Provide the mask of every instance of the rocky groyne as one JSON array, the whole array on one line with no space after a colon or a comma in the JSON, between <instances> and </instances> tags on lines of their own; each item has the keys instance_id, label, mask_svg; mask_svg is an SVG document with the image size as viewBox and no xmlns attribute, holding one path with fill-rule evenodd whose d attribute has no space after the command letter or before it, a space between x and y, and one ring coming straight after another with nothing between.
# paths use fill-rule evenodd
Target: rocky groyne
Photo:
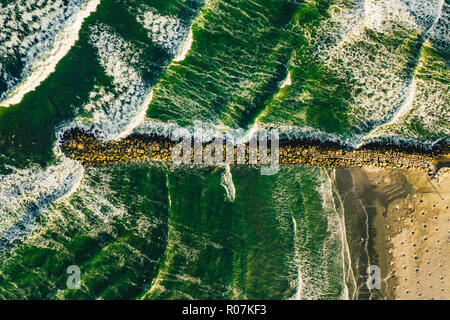
<instances>
[{"instance_id":1,"label":"rocky groyne","mask_svg":"<svg viewBox=\"0 0 450 320\"><path fill-rule=\"evenodd\" d=\"M329 167L360 167L367 166L385 168L416 168L426 170L431 176L440 168L449 165L449 144L440 144L431 149L423 149L416 147L374 143L364 145L358 148L354 148L334 142L324 142L309 140L281 139L279 143L279 151L278 162L282 165L295 165ZM166 137L153 135L133 134L120 140L105 142L99 139L93 134L78 128L74 128L64 133L60 142L61 149L68 157L80 161L82 165L87 166L107 165L140 161L162 161L171 162L174 148L181 141L173 141ZM263 159L271 158L271 142L269 138L267 148L262 150L268 154L263 155L258 144L255 160L252 161L249 143L243 144L244 155L239 160L238 147L234 146L232 157L226 147L223 143L223 161L233 164L264 164ZM205 152L212 143L202 143L200 149L201 153ZM191 163L195 163L195 149L191 147Z\"/></svg>"}]
</instances>

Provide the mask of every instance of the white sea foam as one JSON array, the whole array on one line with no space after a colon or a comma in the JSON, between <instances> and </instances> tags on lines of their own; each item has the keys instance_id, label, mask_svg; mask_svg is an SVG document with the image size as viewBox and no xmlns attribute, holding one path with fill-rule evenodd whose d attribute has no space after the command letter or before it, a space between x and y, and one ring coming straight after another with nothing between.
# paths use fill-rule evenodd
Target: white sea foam
<instances>
[{"instance_id":1,"label":"white sea foam","mask_svg":"<svg viewBox=\"0 0 450 320\"><path fill-rule=\"evenodd\" d=\"M406 115L411 109L414 101L416 90L416 79L413 78L409 86L408 93L407 97L398 110L391 119L386 123L382 125L376 127L368 133L362 138L362 143L367 140L375 137L380 135L384 133L383 128L387 127L398 121L398 120Z\"/></svg>"},{"instance_id":2,"label":"white sea foam","mask_svg":"<svg viewBox=\"0 0 450 320\"><path fill-rule=\"evenodd\" d=\"M430 0L426 1L422 0L403 0L402 2L404 6L414 19L416 24L426 33L434 26L439 19L441 15L445 0Z\"/></svg>"},{"instance_id":3,"label":"white sea foam","mask_svg":"<svg viewBox=\"0 0 450 320\"><path fill-rule=\"evenodd\" d=\"M330 178L324 169L320 169L320 180L317 189L322 199L322 205L323 215L325 215L328 222L328 234L324 248L326 248L324 259L327 259L327 256L332 255L335 262L339 264L341 268L335 276L335 280L338 280L343 289L340 299L348 299L348 293L346 268L345 265L349 262L345 260L349 258L347 254L345 245L346 241L345 227L343 225L343 213L337 211L332 192L333 192ZM341 277L340 281L336 278ZM330 277L334 275L328 274Z\"/></svg>"},{"instance_id":4,"label":"white sea foam","mask_svg":"<svg viewBox=\"0 0 450 320\"><path fill-rule=\"evenodd\" d=\"M231 137L237 142L246 142L254 135L263 130L267 131L273 129L278 129L281 136L291 139L298 139L307 138L318 141L341 142L355 146L359 143L359 139L355 139L351 137L344 139L337 135L324 132L311 127L302 127L284 126L260 123L256 120L248 130L241 129L235 130L225 126L217 126L211 123L195 122L195 126L190 126L182 127L174 123L169 123L151 119L147 119L133 130L134 133L145 134L149 135L153 134L177 140L188 135L193 135L194 131L206 141L211 141L216 135L226 135Z\"/></svg>"},{"instance_id":5,"label":"white sea foam","mask_svg":"<svg viewBox=\"0 0 450 320\"><path fill-rule=\"evenodd\" d=\"M114 32L112 28L105 25L95 25L91 27L90 43L96 48L98 56L98 60L105 72L112 80L112 89L101 86L96 86L90 95L89 101L83 105L83 109L91 116L86 118L78 118L77 121L81 121L85 123L94 124L99 130L105 139L111 140L126 136L138 125L144 120L147 108L151 101L152 97L152 90L142 77L136 67L139 63L138 57L140 52Z\"/></svg>"},{"instance_id":6,"label":"white sea foam","mask_svg":"<svg viewBox=\"0 0 450 320\"><path fill-rule=\"evenodd\" d=\"M62 0L50 1L42 0L33 5L28 1L21 0L12 2L4 7L0 3L0 24L3 28L0 32L0 60L21 58L16 64L23 64L20 75L10 72L4 64L0 64L0 76L6 83L6 91L0 93L0 106L7 106L19 103L25 94L33 90L54 71L57 64L67 53L77 40L84 19L97 9L100 0L72 0L66 5Z\"/></svg>"},{"instance_id":7,"label":"white sea foam","mask_svg":"<svg viewBox=\"0 0 450 320\"><path fill-rule=\"evenodd\" d=\"M117 138L123 138L127 136L139 125L145 121L146 114L148 105L150 104L153 96L153 90L150 90L149 94L146 96L142 104L141 105L140 110L134 119L133 118L120 134Z\"/></svg>"},{"instance_id":8,"label":"white sea foam","mask_svg":"<svg viewBox=\"0 0 450 320\"><path fill-rule=\"evenodd\" d=\"M174 58L173 61L176 62L180 62L184 60L190 49L192 45L193 41L193 34L192 29L190 29L186 38L183 43L178 50L177 54Z\"/></svg>"},{"instance_id":9,"label":"white sea foam","mask_svg":"<svg viewBox=\"0 0 450 320\"><path fill-rule=\"evenodd\" d=\"M147 119L138 126L132 131L135 133L151 135L152 134L169 138L173 140L177 140L187 136L195 136L204 141L210 141L219 135L229 135L235 138L243 139L245 131L240 129L239 134L232 135L235 133L227 127L219 127L212 123L198 121L194 121L194 125L182 127L177 124L150 119Z\"/></svg>"},{"instance_id":10,"label":"white sea foam","mask_svg":"<svg viewBox=\"0 0 450 320\"><path fill-rule=\"evenodd\" d=\"M146 120L135 128L134 132L141 134L153 134L170 138L176 139L184 137L192 132L192 128L182 127L174 123L158 121L156 120Z\"/></svg>"},{"instance_id":11,"label":"white sea foam","mask_svg":"<svg viewBox=\"0 0 450 320\"><path fill-rule=\"evenodd\" d=\"M274 192L277 196L277 217L286 212L291 214L292 224L294 231L294 257L292 261L291 272L295 272L295 277L291 281L291 285L295 290L290 298L298 300L307 299L320 299L331 292L336 293L335 288L330 287L331 283L338 284L341 289L338 299L348 299L353 296L353 289L356 285L352 270L349 249L346 238L345 222L341 203L335 203L335 187L333 183L334 177L329 175L325 169L309 170L294 170L282 171L278 175L289 174L285 177L281 176L280 182ZM321 235L323 242L321 246L311 252L305 248L305 243L308 243L310 238L315 236L317 231L317 225L309 225L307 216L317 217L318 213L321 220L325 220L327 224L327 232ZM294 212L288 201L298 201L298 197L292 197L296 190L303 198L321 202L321 211L310 211L309 203L305 205L302 213ZM313 186L317 193L305 186L302 187L305 175L307 180L314 179ZM315 200L318 193L320 199ZM348 288L351 283L353 288Z\"/></svg>"},{"instance_id":12,"label":"white sea foam","mask_svg":"<svg viewBox=\"0 0 450 320\"><path fill-rule=\"evenodd\" d=\"M291 85L292 83L291 77L291 73L289 71L286 77L282 82L280 86L280 88L283 88Z\"/></svg>"},{"instance_id":13,"label":"white sea foam","mask_svg":"<svg viewBox=\"0 0 450 320\"><path fill-rule=\"evenodd\" d=\"M254 121L250 128L249 128L244 136L243 140L249 140L252 136L256 134L259 128L258 121L258 116Z\"/></svg>"},{"instance_id":14,"label":"white sea foam","mask_svg":"<svg viewBox=\"0 0 450 320\"><path fill-rule=\"evenodd\" d=\"M112 226L111 222L113 218L127 219L128 212L125 206L121 202L117 200L117 192L111 188L112 182L111 167L95 168L91 167L85 169L83 177L77 187L76 192L69 196L62 197L52 202L52 205L42 209L40 213L41 221L46 221L35 228L32 233L27 233L27 241L33 243L33 245L58 251L62 254L69 256L73 255L63 244L59 242L59 239L65 239L72 229L81 231L89 237L94 238L98 237L98 234L106 233L112 237L117 237L117 230ZM158 219L151 217L140 217L134 226L133 232L139 235L145 234L149 229L157 227L163 222ZM135 251L130 259L139 258L140 253ZM128 247L129 250L135 250L131 247ZM82 288L88 290L90 288Z\"/></svg>"},{"instance_id":15,"label":"white sea foam","mask_svg":"<svg viewBox=\"0 0 450 320\"><path fill-rule=\"evenodd\" d=\"M322 208L321 215L328 221L328 229L321 253L321 257L325 264L333 264L332 268L322 265L316 266L312 269L308 263L304 263L309 259L308 254L300 244L296 244L295 263L297 266L297 278L295 281L295 292L290 299L318 299L329 292L328 284L332 282L339 283L342 289L339 299L350 299L350 293L348 283L356 284L351 267L350 255L346 237L344 216L342 210L335 202L333 194L334 190L332 179L324 169L320 169L314 176L317 178L316 188L322 199ZM301 228L293 216L294 238L297 239L297 228Z\"/></svg>"},{"instance_id":16,"label":"white sea foam","mask_svg":"<svg viewBox=\"0 0 450 320\"><path fill-rule=\"evenodd\" d=\"M70 197L66 197L59 199L52 209L52 214L64 215L64 210L68 209L71 213L85 221L78 221L78 223L85 224L89 224L88 219L94 218L103 223L106 223L114 217L122 217L127 211L121 203L113 198L116 196L115 192L111 190L111 175L108 173L113 169L109 168L88 168L85 172L83 181L78 186L76 196L83 203L82 207L71 201ZM86 216L85 212L89 212L91 216ZM101 176L101 180L97 178Z\"/></svg>"},{"instance_id":17,"label":"white sea foam","mask_svg":"<svg viewBox=\"0 0 450 320\"><path fill-rule=\"evenodd\" d=\"M297 277L295 280L295 290L294 294L290 297L290 300L302 300L302 295L301 297L302 289L302 284L303 284L301 267L299 264L297 267ZM296 219L292 216L292 220L294 233L294 239L296 239L297 235L297 223ZM294 255L296 255L296 251L295 249Z\"/></svg>"},{"instance_id":18,"label":"white sea foam","mask_svg":"<svg viewBox=\"0 0 450 320\"><path fill-rule=\"evenodd\" d=\"M227 200L231 201L229 202L234 202L236 194L236 191L231 172L229 163L225 166L223 174L222 172L221 184L224 188L226 192L227 196Z\"/></svg>"},{"instance_id":19,"label":"white sea foam","mask_svg":"<svg viewBox=\"0 0 450 320\"><path fill-rule=\"evenodd\" d=\"M433 23L433 28L429 31L429 36L432 43L435 48L444 52L448 53L450 50L450 3L446 3L445 0L440 0L441 4L440 9L437 15L438 19Z\"/></svg>"},{"instance_id":20,"label":"white sea foam","mask_svg":"<svg viewBox=\"0 0 450 320\"><path fill-rule=\"evenodd\" d=\"M1 245L4 245L23 236L33 228L33 220L36 214L41 210L45 209L51 202L69 196L77 189L83 176L84 168L77 162L67 158L57 151L58 158L56 164L43 168L38 166L34 166L24 169L20 169L11 168L14 172L7 175L0 176L0 211L2 215L0 222L0 231Z\"/></svg>"},{"instance_id":21,"label":"white sea foam","mask_svg":"<svg viewBox=\"0 0 450 320\"><path fill-rule=\"evenodd\" d=\"M350 299L350 291L347 283L352 283L353 287L356 288L356 281L352 269L350 252L348 244L345 223L345 218L342 201L338 195L333 181L335 181L335 171L330 175L327 171L322 169L321 171L322 179L321 185L317 188L322 197L322 206L324 210L328 215L328 231L330 232L330 236L327 240L328 244L332 243L340 249L340 255L342 282L343 289L340 298L346 300ZM335 196L339 201L337 204L335 200Z\"/></svg>"},{"instance_id":22,"label":"white sea foam","mask_svg":"<svg viewBox=\"0 0 450 320\"><path fill-rule=\"evenodd\" d=\"M409 138L420 139L427 139L427 136L450 136L450 109L447 107L450 103L450 85L444 80L450 78L450 72L447 66L447 62L434 56L429 57L423 52L423 56L420 57L416 72L412 81L408 97L393 118L385 124L378 127L365 136L363 140L371 139L388 135L398 135ZM431 48L431 44L428 39L424 44L424 48ZM417 122L419 123L422 129L419 133L415 128Z\"/></svg>"},{"instance_id":23,"label":"white sea foam","mask_svg":"<svg viewBox=\"0 0 450 320\"><path fill-rule=\"evenodd\" d=\"M449 118L447 109L442 107L450 100L448 85L439 81L440 76L437 70L448 70L444 65L434 69L436 69L434 76L430 79L421 79L421 74L425 68L428 68L438 64L437 61L426 61L423 56L424 51L422 50L418 59L418 63L416 69L420 72L415 72L407 90L408 93L404 101L389 121L375 128L364 137L364 139L369 139L392 132L392 127L403 128L397 133L418 138L417 134L407 129L406 118L413 116L416 120L420 119L422 126L430 131L437 129L436 124L443 118ZM424 40L423 48L432 48L432 42L440 45L448 41L449 25L441 22L448 20L450 10L446 13L446 7L443 0L426 2L420 1L405 1L409 11L416 20L422 27L423 31L422 35L423 39L429 38L432 40ZM442 134L448 134L448 131Z\"/></svg>"},{"instance_id":24,"label":"white sea foam","mask_svg":"<svg viewBox=\"0 0 450 320\"><path fill-rule=\"evenodd\" d=\"M192 35L179 18L172 16L159 14L156 10L148 6L143 6L138 9L137 21L148 31L148 37L157 45L167 50L172 54L176 54L180 45L188 34L186 45L186 50L181 50L180 54L177 58L182 60L183 56L187 53L192 42Z\"/></svg>"},{"instance_id":25,"label":"white sea foam","mask_svg":"<svg viewBox=\"0 0 450 320\"><path fill-rule=\"evenodd\" d=\"M331 19L319 27L318 36L311 40L317 50L317 56L335 76L350 83L351 96L348 102L349 110L349 120L353 126L366 130L373 130L373 125L378 126L396 119L399 115L403 115L407 110L411 95L415 88L410 72L407 67L411 62L412 57L406 46L395 47L378 39L383 38L400 42L408 38L418 41L432 35L437 26L443 26L441 15L443 2L439 0L434 1L410 0L379 1L365 0L360 8L354 5L340 4L330 9ZM353 138L361 140L365 134ZM339 41L329 41L330 37ZM379 37L374 40L373 35Z\"/></svg>"},{"instance_id":26,"label":"white sea foam","mask_svg":"<svg viewBox=\"0 0 450 320\"><path fill-rule=\"evenodd\" d=\"M135 53L130 45L105 26L92 26L91 42L97 49L99 56L100 64L104 69L106 74L112 78L113 92L109 91L105 88L97 86L90 96L90 101L84 107L85 111L89 112L94 116L88 119L79 118L60 129L60 133L69 127L77 126L80 121L98 126L105 134L105 138L114 139L129 134L145 117L145 112L153 93L144 82L132 64L138 64ZM43 169L37 166L21 170L14 169L14 173L0 177L1 182L0 189L0 210L3 214L3 218L0 222L0 229L3 245L31 231L35 215L46 209L50 203L59 203L79 191L84 170L79 163L65 157L56 146L54 151L58 160L57 164L49 166ZM96 200L92 205L92 212L97 212L102 204L106 199L101 198ZM85 185L82 189L86 194L90 189ZM100 190L97 188L90 193L96 193Z\"/></svg>"},{"instance_id":27,"label":"white sea foam","mask_svg":"<svg viewBox=\"0 0 450 320\"><path fill-rule=\"evenodd\" d=\"M350 112L350 120L355 127L367 121L382 122L395 106L399 105L404 98L404 89L405 69L409 58L374 40L366 30L372 30L378 33L390 33L395 27L394 23L401 23L403 28L411 32L417 29L413 19L405 11L400 9L398 1L376 1L366 0L363 19L354 25L353 29L342 38L334 47L323 53L321 57L329 69L339 77L350 78L352 85Z\"/></svg>"},{"instance_id":28,"label":"white sea foam","mask_svg":"<svg viewBox=\"0 0 450 320\"><path fill-rule=\"evenodd\" d=\"M308 39L315 52L320 56L325 52L336 45L340 41L344 41L348 34L350 34L361 21L364 16L364 1L358 0L338 0L331 5L329 11L330 16L329 19L324 20L318 25L316 35L312 37L308 31L307 35Z\"/></svg>"}]
</instances>

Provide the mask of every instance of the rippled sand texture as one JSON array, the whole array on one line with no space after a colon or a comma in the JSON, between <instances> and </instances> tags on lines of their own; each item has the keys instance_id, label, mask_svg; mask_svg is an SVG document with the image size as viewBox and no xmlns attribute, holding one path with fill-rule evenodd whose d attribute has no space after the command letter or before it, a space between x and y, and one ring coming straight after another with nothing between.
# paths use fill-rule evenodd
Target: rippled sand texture
<instances>
[{"instance_id":1,"label":"rippled sand texture","mask_svg":"<svg viewBox=\"0 0 450 320\"><path fill-rule=\"evenodd\" d=\"M406 175L407 181L415 188L406 199L398 199L390 204L387 209L386 229L388 228L386 241L390 258L391 269L390 274L393 278L391 290L392 297L399 299L447 299L450 291L450 271L448 267L450 262L450 208L450 174L448 170L441 173L437 180L432 183L425 177L418 173L410 173Z\"/></svg>"},{"instance_id":2,"label":"rippled sand texture","mask_svg":"<svg viewBox=\"0 0 450 320\"><path fill-rule=\"evenodd\" d=\"M447 299L450 290L449 281L450 272L448 268L450 253L449 241L450 223L450 175L448 169L444 169L432 180L422 172L414 170L389 170L364 168L342 171L337 175L341 193L344 200L346 220L360 220L361 234L353 233L353 249L361 247L360 252L352 257L355 270L359 271L360 279L367 279L366 269L368 264L380 265L382 276L382 290L368 291L362 280L357 294L370 298L399 299Z\"/></svg>"}]
</instances>

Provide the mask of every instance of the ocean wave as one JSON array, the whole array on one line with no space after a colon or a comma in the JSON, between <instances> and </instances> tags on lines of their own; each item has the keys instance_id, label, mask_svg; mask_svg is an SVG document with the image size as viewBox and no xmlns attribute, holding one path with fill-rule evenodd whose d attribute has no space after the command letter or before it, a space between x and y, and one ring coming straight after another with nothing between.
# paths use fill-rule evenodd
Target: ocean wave
<instances>
[{"instance_id":1,"label":"ocean wave","mask_svg":"<svg viewBox=\"0 0 450 320\"><path fill-rule=\"evenodd\" d=\"M78 117L76 121L90 125L94 125L106 140L112 140L125 136L144 119L147 108L151 101L152 97L152 91L149 85L141 76L139 70L135 66L139 64L139 50L135 48L116 33L111 27L99 24L95 25L90 28L91 33L89 40L90 44L96 49L99 63L103 69L106 75L112 79L112 89L97 85L90 94L89 101L81 107L90 116Z\"/></svg>"},{"instance_id":2,"label":"ocean wave","mask_svg":"<svg viewBox=\"0 0 450 320\"><path fill-rule=\"evenodd\" d=\"M434 47L439 50L446 53L450 53L450 4L444 0L440 0L441 8L439 14L439 18L436 22L435 20L432 30L430 30L429 35L431 41Z\"/></svg>"},{"instance_id":3,"label":"ocean wave","mask_svg":"<svg viewBox=\"0 0 450 320\"><path fill-rule=\"evenodd\" d=\"M333 297L335 299L350 299L353 295L354 276L351 270L350 254L346 238L345 223L340 204L335 204L333 178L325 169L304 170L300 169L293 170L285 169L278 174L289 176L279 179L280 185L276 187L277 203L282 202L277 206L279 214L285 210L291 214L291 227L293 231L294 249L290 267L293 274L291 284L293 288L293 292L289 299L302 300L321 299ZM303 202L300 212L291 210L290 202L298 203L300 198Z\"/></svg>"},{"instance_id":4,"label":"ocean wave","mask_svg":"<svg viewBox=\"0 0 450 320\"><path fill-rule=\"evenodd\" d=\"M427 38L438 44L439 41L431 40L437 38L445 42L445 38L448 34L445 29L445 14L447 6L442 0L431 1L415 0L377 1L368 0L360 2L337 1L328 11L331 17L319 25L310 41L313 51L313 56L320 61L331 74L346 85L349 95L345 102L350 126L356 128L358 132L353 134L353 142L373 136L373 132L381 133L386 124L390 125L409 111L415 96L418 82L414 80L415 69L420 66L420 49L427 45ZM431 99L427 107L437 108L442 99L438 99L435 104ZM410 129L396 134L415 135ZM436 86L431 92L439 91ZM441 85L441 93L446 87Z\"/></svg>"},{"instance_id":5,"label":"ocean wave","mask_svg":"<svg viewBox=\"0 0 450 320\"><path fill-rule=\"evenodd\" d=\"M421 47L416 59L417 61L414 67L411 75L411 79L405 82L406 88L405 98L397 109L391 115L387 120L372 129L364 138L372 138L381 135L395 132L410 137L420 138L424 133L420 134L414 130L408 129L409 125L407 123L411 118L415 119L426 131L438 133L442 136L450 134L450 127L446 128L438 125L447 122L450 117L449 111L444 106L448 104L450 100L448 84L438 79L442 78L446 78L447 69L444 61L443 63L434 57L431 60L427 55L430 49L434 50L433 43L437 43L433 39L444 39L448 34L448 23L446 27L447 30L443 29L441 21L445 19L445 2L439 1L425 3L422 1L405 1L408 6L408 10L415 19L422 27L422 33L419 37L421 43ZM433 72L435 77L431 78L422 76L430 72Z\"/></svg>"},{"instance_id":6,"label":"ocean wave","mask_svg":"<svg viewBox=\"0 0 450 320\"><path fill-rule=\"evenodd\" d=\"M197 122L192 126L181 127L177 124L147 119L134 129L132 133L147 135L154 135L168 138L174 141L179 140L186 136L192 136L195 134L205 142L211 141L218 136L225 136L230 138L237 142L247 142L253 135L257 135L261 132L267 132L271 130L278 130L280 139L307 140L328 143L340 144L343 146L351 148L358 148L366 144L375 143L392 145L392 146L416 148L426 150L430 150L438 143L444 145L449 143L450 135L444 135L437 139L432 137L411 136L392 133L381 133L377 135L368 136L363 134L350 136L344 136L319 130L312 127L306 127L286 126L270 123L263 123L252 127L247 130L227 128L208 122ZM91 131L88 127L86 131Z\"/></svg>"},{"instance_id":7,"label":"ocean wave","mask_svg":"<svg viewBox=\"0 0 450 320\"><path fill-rule=\"evenodd\" d=\"M44 168L37 166L21 169L10 168L15 172L7 175L0 176L0 212L2 212L2 218L0 221L0 252L30 232L34 227L34 220L41 211L47 209L50 204L55 200L70 196L78 187L83 176L84 168L77 162L66 157L60 152L58 147L55 145L55 152L58 156L57 163Z\"/></svg>"},{"instance_id":8,"label":"ocean wave","mask_svg":"<svg viewBox=\"0 0 450 320\"><path fill-rule=\"evenodd\" d=\"M138 62L135 58L133 48L121 38L113 32L111 28L103 25L96 25L91 28L91 44L95 46L97 50L100 64L107 75L111 77L114 90L110 91L103 87L96 86L90 95L90 101L83 106L84 111L92 114L91 118L79 116L73 121L61 124L56 129L56 135L59 141L63 132L69 128L82 126L98 132L103 138L114 139L125 136L144 119L146 109L151 99L152 92L132 64ZM35 218L52 203L60 202L77 191L84 174L84 168L77 162L69 159L62 155L57 143L54 149L57 160L57 164L43 168L36 166L21 170L10 168L15 172L1 177L0 196L1 201L0 210L4 215L0 223L1 246L5 247L29 233L33 229Z\"/></svg>"},{"instance_id":9,"label":"ocean wave","mask_svg":"<svg viewBox=\"0 0 450 320\"><path fill-rule=\"evenodd\" d=\"M53 72L58 62L63 58L78 39L78 34L84 19L96 10L100 0L71 0L66 3L62 0L52 1L41 0L33 4L28 1L23 0L12 2L4 7L0 3L0 24L2 28L0 35L0 106L7 106L19 103L25 94L33 90Z\"/></svg>"},{"instance_id":10,"label":"ocean wave","mask_svg":"<svg viewBox=\"0 0 450 320\"><path fill-rule=\"evenodd\" d=\"M192 36L189 38L190 31L185 22L177 17L168 15L160 15L154 8L147 6L142 6L138 8L137 20L147 31L148 36L152 41L155 44L168 51L170 54L175 55L183 41L187 38L187 49L192 42ZM176 60L180 61L185 54L182 50Z\"/></svg>"},{"instance_id":11,"label":"ocean wave","mask_svg":"<svg viewBox=\"0 0 450 320\"><path fill-rule=\"evenodd\" d=\"M221 180L221 184L224 188L226 192L227 200L231 202L234 202L236 194L236 189L233 180L230 168L230 165L226 165L222 174Z\"/></svg>"},{"instance_id":12,"label":"ocean wave","mask_svg":"<svg viewBox=\"0 0 450 320\"><path fill-rule=\"evenodd\" d=\"M409 37L414 38L414 34L421 31L412 17L403 8L400 1L373 1L369 0L364 2L364 15L344 37L331 48L320 55L327 68L340 79L345 79L351 83L349 105L348 110L350 125L358 127L365 123L383 123L390 115L405 99L408 74L407 66L409 62L409 56L405 53L409 49L405 47L403 52L394 49L392 45L385 45L372 35L376 34L380 37L387 37L397 42Z\"/></svg>"},{"instance_id":13,"label":"ocean wave","mask_svg":"<svg viewBox=\"0 0 450 320\"><path fill-rule=\"evenodd\" d=\"M193 41L193 33L192 29L190 29L187 36L183 42L179 47L179 48L177 51L176 55L173 59L174 62L180 62L184 60L188 53L192 45Z\"/></svg>"},{"instance_id":14,"label":"ocean wave","mask_svg":"<svg viewBox=\"0 0 450 320\"><path fill-rule=\"evenodd\" d=\"M325 170L321 170L321 183L316 187L322 199L322 207L324 212L327 216L329 237L327 237L325 247L329 249L335 248L336 252L334 253L330 250L325 253L325 259L328 257L334 256L336 262L340 265L335 269L337 270L336 281L341 284L342 289L340 295L340 299L348 300L355 295L349 287L351 283L355 288L356 286L355 276L352 270L351 259L347 237L345 222L345 217L342 203L336 203L335 194L340 201L334 182L335 181L334 170L331 174Z\"/></svg>"}]
</instances>

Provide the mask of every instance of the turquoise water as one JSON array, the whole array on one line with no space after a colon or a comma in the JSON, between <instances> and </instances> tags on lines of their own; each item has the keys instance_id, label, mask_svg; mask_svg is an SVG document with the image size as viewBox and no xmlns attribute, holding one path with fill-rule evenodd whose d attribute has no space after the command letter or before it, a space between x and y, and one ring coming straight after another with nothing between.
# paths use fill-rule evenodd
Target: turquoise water
<instances>
[{"instance_id":1,"label":"turquoise water","mask_svg":"<svg viewBox=\"0 0 450 320\"><path fill-rule=\"evenodd\" d=\"M153 1L45 1L29 5L24 1L0 1L0 152L0 298L93 299L352 299L359 284L350 267L352 255L346 242L353 230L345 230L345 219L332 170L313 168L282 168L275 176L261 176L258 168L186 168L160 164L134 164L86 168L60 154L57 141L61 132L75 126L96 130L102 139L113 140L133 132L173 134L201 123L207 134L239 128L246 130L277 128L288 135L342 140L355 145L373 138L427 144L449 136L449 3L445 1L339 1L229 0ZM68 265L81 266L81 289L71 290L66 287Z\"/></svg>"}]
</instances>

